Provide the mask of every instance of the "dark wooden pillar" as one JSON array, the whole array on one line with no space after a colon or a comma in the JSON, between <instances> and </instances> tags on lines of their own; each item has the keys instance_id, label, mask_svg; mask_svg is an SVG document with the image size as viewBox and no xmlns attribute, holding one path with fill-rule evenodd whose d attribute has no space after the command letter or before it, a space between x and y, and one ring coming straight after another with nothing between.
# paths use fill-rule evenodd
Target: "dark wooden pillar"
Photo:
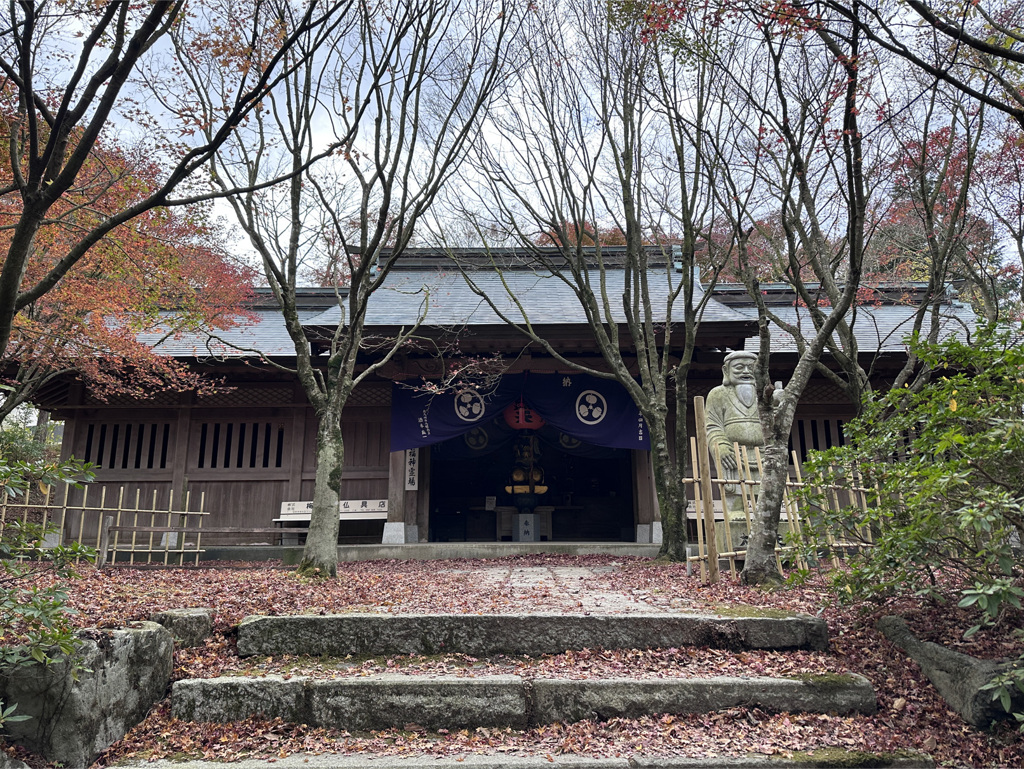
<instances>
[{"instance_id":1,"label":"dark wooden pillar","mask_svg":"<svg viewBox=\"0 0 1024 769\"><path fill-rule=\"evenodd\" d=\"M407 451L391 451L389 461L388 502L388 516L384 531L383 544L405 544L415 537L415 529L417 502L417 490L406 490L407 462Z\"/></svg>"},{"instance_id":2,"label":"dark wooden pillar","mask_svg":"<svg viewBox=\"0 0 1024 769\"><path fill-rule=\"evenodd\" d=\"M307 410L305 406L297 406L292 409L292 419L291 432L289 444L290 456L290 467L287 497L288 501L302 501L302 481L303 465L305 454L306 424L306 416Z\"/></svg>"}]
</instances>

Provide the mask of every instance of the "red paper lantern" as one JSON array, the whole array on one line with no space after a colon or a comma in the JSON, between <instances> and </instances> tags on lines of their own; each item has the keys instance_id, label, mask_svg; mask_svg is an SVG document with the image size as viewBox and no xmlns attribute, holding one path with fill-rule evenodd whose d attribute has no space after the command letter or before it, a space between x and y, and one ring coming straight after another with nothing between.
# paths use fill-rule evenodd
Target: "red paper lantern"
<instances>
[{"instance_id":1,"label":"red paper lantern","mask_svg":"<svg viewBox=\"0 0 1024 769\"><path fill-rule=\"evenodd\" d=\"M506 423L512 428L518 430L537 430L544 426L545 422L543 418L522 400L518 400L508 405L503 413Z\"/></svg>"}]
</instances>

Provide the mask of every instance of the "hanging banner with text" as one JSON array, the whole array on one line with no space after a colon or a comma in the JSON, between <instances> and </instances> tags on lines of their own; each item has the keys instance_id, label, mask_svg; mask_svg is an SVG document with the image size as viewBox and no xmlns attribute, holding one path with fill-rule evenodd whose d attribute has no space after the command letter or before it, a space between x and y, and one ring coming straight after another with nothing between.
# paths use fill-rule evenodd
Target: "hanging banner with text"
<instances>
[{"instance_id":1,"label":"hanging banner with text","mask_svg":"<svg viewBox=\"0 0 1024 769\"><path fill-rule=\"evenodd\" d=\"M393 386L391 416L391 452L435 444L466 433L502 417L502 412L509 403L521 398L551 425L563 433L586 443L612 448L649 449L649 438L646 424L626 390L617 382L581 374L545 374L528 373L503 376L496 386L486 389L466 388L438 393L420 391L397 384Z\"/></svg>"},{"instance_id":2,"label":"hanging banner with text","mask_svg":"<svg viewBox=\"0 0 1024 769\"><path fill-rule=\"evenodd\" d=\"M405 491L418 490L419 464L419 449L414 448L405 450Z\"/></svg>"}]
</instances>

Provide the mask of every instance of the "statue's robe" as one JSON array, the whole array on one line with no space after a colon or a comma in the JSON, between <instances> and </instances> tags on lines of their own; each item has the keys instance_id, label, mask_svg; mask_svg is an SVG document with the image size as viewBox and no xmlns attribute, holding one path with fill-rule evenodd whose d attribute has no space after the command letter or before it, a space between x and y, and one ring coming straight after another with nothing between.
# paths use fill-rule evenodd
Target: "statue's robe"
<instances>
[{"instance_id":1,"label":"statue's robe","mask_svg":"<svg viewBox=\"0 0 1024 769\"><path fill-rule=\"evenodd\" d=\"M716 458L722 455L734 456L734 442L748 448L749 465L743 476L759 481L759 474L753 449L764 445L764 441L756 399L748 407L740 401L733 386L720 385L711 390L706 399L706 421L709 451L719 471L719 478L739 479L739 472L725 469ZM738 485L728 484L725 489L727 497L735 497L738 504L740 491ZM736 503L729 505L730 509L736 509Z\"/></svg>"}]
</instances>

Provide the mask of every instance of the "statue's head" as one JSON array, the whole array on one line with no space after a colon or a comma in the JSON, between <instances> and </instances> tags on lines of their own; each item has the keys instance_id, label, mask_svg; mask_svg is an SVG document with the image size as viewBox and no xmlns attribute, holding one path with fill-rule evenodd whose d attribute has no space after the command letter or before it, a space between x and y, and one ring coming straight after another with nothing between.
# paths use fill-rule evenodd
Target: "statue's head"
<instances>
[{"instance_id":1,"label":"statue's head","mask_svg":"<svg viewBox=\"0 0 1024 769\"><path fill-rule=\"evenodd\" d=\"M727 386L733 386L740 384L754 383L754 368L757 357L755 353L744 351L735 351L730 353L724 358L723 369L723 384Z\"/></svg>"}]
</instances>

